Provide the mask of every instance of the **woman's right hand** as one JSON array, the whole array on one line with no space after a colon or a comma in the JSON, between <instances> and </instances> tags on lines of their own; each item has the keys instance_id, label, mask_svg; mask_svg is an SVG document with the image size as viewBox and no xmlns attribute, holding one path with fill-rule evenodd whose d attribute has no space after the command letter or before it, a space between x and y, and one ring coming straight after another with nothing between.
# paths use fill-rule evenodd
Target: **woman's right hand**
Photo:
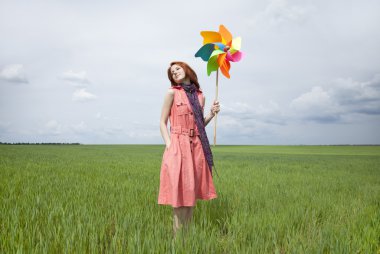
<instances>
[{"instance_id":1,"label":"woman's right hand","mask_svg":"<svg viewBox=\"0 0 380 254\"><path fill-rule=\"evenodd\" d=\"M220 111L220 108L219 101L216 101L216 99L213 103L213 105L211 107L210 112L211 110L211 115L214 116Z\"/></svg>"}]
</instances>

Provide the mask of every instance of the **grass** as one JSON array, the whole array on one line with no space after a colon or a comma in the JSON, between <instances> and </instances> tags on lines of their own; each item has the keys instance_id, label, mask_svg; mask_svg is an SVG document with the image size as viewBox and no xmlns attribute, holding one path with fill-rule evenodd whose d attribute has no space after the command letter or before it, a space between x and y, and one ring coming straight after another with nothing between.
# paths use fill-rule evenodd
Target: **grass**
<instances>
[{"instance_id":1,"label":"grass","mask_svg":"<svg viewBox=\"0 0 380 254\"><path fill-rule=\"evenodd\" d=\"M157 205L160 167L164 147L159 145L82 145L78 146L62 145L0 145L0 253L232 253L380 253L380 147L376 146L216 146L213 150L218 177L214 173L214 181L218 196L216 200L198 202L193 215L193 222L187 235L180 234L176 241L172 241L172 207Z\"/></svg>"}]
</instances>

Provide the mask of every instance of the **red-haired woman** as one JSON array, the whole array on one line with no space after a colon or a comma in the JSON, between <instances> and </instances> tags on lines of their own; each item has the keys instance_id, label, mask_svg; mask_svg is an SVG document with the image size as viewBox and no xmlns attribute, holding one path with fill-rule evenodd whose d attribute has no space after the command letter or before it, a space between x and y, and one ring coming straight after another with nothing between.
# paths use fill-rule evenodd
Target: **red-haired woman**
<instances>
[{"instance_id":1,"label":"red-haired woman","mask_svg":"<svg viewBox=\"0 0 380 254\"><path fill-rule=\"evenodd\" d=\"M168 69L168 75L171 85L165 97L160 120L160 128L161 134L166 144L161 166L160 177L160 184L158 198L158 204L165 205L171 205L173 208L173 232L175 237L177 231L183 225L187 226L191 220L192 216L193 208L196 204L196 199L207 200L217 198L212 176L213 158L208 139L206 134L205 127L220 109L219 102L214 100L208 116L204 117L204 113L205 97L200 88L196 74L192 68L183 62L172 62ZM167 123L170 116L170 131L168 134Z\"/></svg>"}]
</instances>

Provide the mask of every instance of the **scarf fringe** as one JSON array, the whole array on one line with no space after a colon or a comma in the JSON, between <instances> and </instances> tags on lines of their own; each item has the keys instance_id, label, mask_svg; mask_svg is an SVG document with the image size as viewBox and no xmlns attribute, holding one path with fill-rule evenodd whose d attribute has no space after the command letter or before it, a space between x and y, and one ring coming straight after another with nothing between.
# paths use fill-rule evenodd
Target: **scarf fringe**
<instances>
[{"instance_id":1,"label":"scarf fringe","mask_svg":"<svg viewBox=\"0 0 380 254\"><path fill-rule=\"evenodd\" d=\"M219 179L220 179L220 178L216 170L216 169L215 162L212 168L211 174L213 178L213 173L212 172L215 171L215 172Z\"/></svg>"}]
</instances>

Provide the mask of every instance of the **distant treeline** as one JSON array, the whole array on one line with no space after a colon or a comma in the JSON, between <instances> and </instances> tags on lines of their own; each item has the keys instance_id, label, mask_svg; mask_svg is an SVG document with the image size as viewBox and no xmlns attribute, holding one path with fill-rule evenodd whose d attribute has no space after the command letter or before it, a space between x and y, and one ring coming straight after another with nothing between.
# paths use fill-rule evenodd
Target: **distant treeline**
<instances>
[{"instance_id":1,"label":"distant treeline","mask_svg":"<svg viewBox=\"0 0 380 254\"><path fill-rule=\"evenodd\" d=\"M12 143L4 142L0 142L0 146L1 144L10 145L80 145L80 143L36 143L22 142Z\"/></svg>"}]
</instances>

